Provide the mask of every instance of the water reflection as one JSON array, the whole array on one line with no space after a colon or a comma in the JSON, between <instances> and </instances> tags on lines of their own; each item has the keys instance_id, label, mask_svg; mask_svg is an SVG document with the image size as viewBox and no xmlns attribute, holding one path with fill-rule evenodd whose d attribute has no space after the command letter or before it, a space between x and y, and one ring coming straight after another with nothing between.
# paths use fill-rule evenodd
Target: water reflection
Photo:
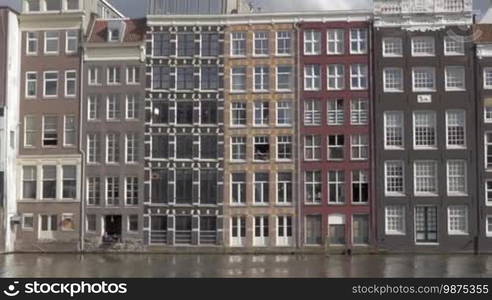
<instances>
[{"instance_id":1,"label":"water reflection","mask_svg":"<svg viewBox=\"0 0 492 300\"><path fill-rule=\"evenodd\" d=\"M290 255L145 255L102 254L95 255L49 254L17 254L0 256L0 276L5 277L492 277L492 256L454 255L391 255L377 256L373 255L347 256Z\"/></svg>"}]
</instances>

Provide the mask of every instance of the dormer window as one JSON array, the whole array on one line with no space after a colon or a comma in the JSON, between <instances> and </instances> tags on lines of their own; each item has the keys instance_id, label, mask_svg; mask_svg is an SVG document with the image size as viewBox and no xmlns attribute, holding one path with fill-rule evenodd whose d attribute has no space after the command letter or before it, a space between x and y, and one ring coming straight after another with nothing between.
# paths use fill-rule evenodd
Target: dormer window
<instances>
[{"instance_id":1,"label":"dormer window","mask_svg":"<svg viewBox=\"0 0 492 300\"><path fill-rule=\"evenodd\" d=\"M120 30L118 29L110 29L109 32L109 41L112 42L116 42L120 40Z\"/></svg>"},{"instance_id":2,"label":"dormer window","mask_svg":"<svg viewBox=\"0 0 492 300\"><path fill-rule=\"evenodd\" d=\"M26 2L27 4L26 10L30 12L39 12L40 10L40 4L39 0L29 0Z\"/></svg>"}]
</instances>

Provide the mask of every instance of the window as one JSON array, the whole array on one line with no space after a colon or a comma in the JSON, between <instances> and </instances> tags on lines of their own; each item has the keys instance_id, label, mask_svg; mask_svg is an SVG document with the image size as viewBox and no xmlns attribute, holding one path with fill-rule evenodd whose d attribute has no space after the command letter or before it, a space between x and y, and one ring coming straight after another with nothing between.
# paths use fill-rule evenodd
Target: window
<instances>
[{"instance_id":1,"label":"window","mask_svg":"<svg viewBox=\"0 0 492 300\"><path fill-rule=\"evenodd\" d=\"M236 67L231 68L231 91L245 91L246 89L246 67L244 66L240 66Z\"/></svg>"},{"instance_id":2,"label":"window","mask_svg":"<svg viewBox=\"0 0 492 300\"><path fill-rule=\"evenodd\" d=\"M491 237L492 235L492 216L487 216L486 221L486 235L487 237Z\"/></svg>"},{"instance_id":3,"label":"window","mask_svg":"<svg viewBox=\"0 0 492 300\"><path fill-rule=\"evenodd\" d=\"M484 79L483 85L484 89L492 89L492 68L484 68L483 73L483 81Z\"/></svg>"},{"instance_id":4,"label":"window","mask_svg":"<svg viewBox=\"0 0 492 300\"><path fill-rule=\"evenodd\" d=\"M403 53L402 39L400 38L383 38L383 56L386 57L401 57Z\"/></svg>"},{"instance_id":5,"label":"window","mask_svg":"<svg viewBox=\"0 0 492 300\"><path fill-rule=\"evenodd\" d=\"M254 203L257 204L268 204L269 200L269 174L267 173L255 173L254 176L254 191L255 189L254 198Z\"/></svg>"},{"instance_id":6,"label":"window","mask_svg":"<svg viewBox=\"0 0 492 300\"><path fill-rule=\"evenodd\" d=\"M363 54L367 52L368 44L368 33L366 29L351 29L350 32L350 53L353 54Z\"/></svg>"},{"instance_id":7,"label":"window","mask_svg":"<svg viewBox=\"0 0 492 300\"><path fill-rule=\"evenodd\" d=\"M367 89L368 83L368 74L367 65L359 64L354 64L356 65L351 65L351 89L354 90Z\"/></svg>"},{"instance_id":8,"label":"window","mask_svg":"<svg viewBox=\"0 0 492 300\"><path fill-rule=\"evenodd\" d=\"M254 125L257 126L268 126L269 120L269 102L262 102L258 101L254 103Z\"/></svg>"},{"instance_id":9,"label":"window","mask_svg":"<svg viewBox=\"0 0 492 300\"><path fill-rule=\"evenodd\" d=\"M126 68L126 74L127 84L138 84L140 81L140 67L135 66L131 66Z\"/></svg>"},{"instance_id":10,"label":"window","mask_svg":"<svg viewBox=\"0 0 492 300\"><path fill-rule=\"evenodd\" d=\"M170 33L164 32L157 32L153 34L153 55L159 57L161 57L175 55L176 50L176 46L175 42L171 42L171 37Z\"/></svg>"},{"instance_id":11,"label":"window","mask_svg":"<svg viewBox=\"0 0 492 300\"><path fill-rule=\"evenodd\" d=\"M101 83L99 75L101 71L101 68L97 67L89 67L88 70L88 76L89 80L88 84L91 85L98 85Z\"/></svg>"},{"instance_id":12,"label":"window","mask_svg":"<svg viewBox=\"0 0 492 300\"><path fill-rule=\"evenodd\" d=\"M231 245L234 246L242 246L244 242L243 240L246 236L246 217L238 216L233 216L235 217L231 217Z\"/></svg>"},{"instance_id":13,"label":"window","mask_svg":"<svg viewBox=\"0 0 492 300\"><path fill-rule=\"evenodd\" d=\"M404 138L403 121L404 117L402 112L384 112L385 134L385 149L403 149L404 145Z\"/></svg>"},{"instance_id":14,"label":"window","mask_svg":"<svg viewBox=\"0 0 492 300\"><path fill-rule=\"evenodd\" d=\"M118 163L119 161L119 135L115 133L111 133L106 135L106 162L109 163Z\"/></svg>"},{"instance_id":15,"label":"window","mask_svg":"<svg viewBox=\"0 0 492 300\"><path fill-rule=\"evenodd\" d=\"M112 121L118 120L120 116L120 100L118 95L111 95L107 97L107 120Z\"/></svg>"},{"instance_id":16,"label":"window","mask_svg":"<svg viewBox=\"0 0 492 300\"><path fill-rule=\"evenodd\" d=\"M48 147L54 147L58 145L58 117L56 116L43 116L43 146Z\"/></svg>"},{"instance_id":17,"label":"window","mask_svg":"<svg viewBox=\"0 0 492 300\"><path fill-rule=\"evenodd\" d=\"M152 122L155 124L165 124L169 122L169 105L167 102L159 101L155 101L151 104L153 104L152 117Z\"/></svg>"},{"instance_id":18,"label":"window","mask_svg":"<svg viewBox=\"0 0 492 300\"><path fill-rule=\"evenodd\" d=\"M269 137L267 136L257 136L255 137L254 138L254 160L259 161L268 161L270 157L270 152Z\"/></svg>"},{"instance_id":19,"label":"window","mask_svg":"<svg viewBox=\"0 0 492 300\"><path fill-rule=\"evenodd\" d=\"M447 66L445 69L445 78L446 90L449 91L460 91L465 90L465 68L462 66Z\"/></svg>"},{"instance_id":20,"label":"window","mask_svg":"<svg viewBox=\"0 0 492 300\"><path fill-rule=\"evenodd\" d=\"M343 90L345 87L345 69L344 65L336 64L332 65L328 65L327 70L328 68L328 80L327 87L328 85L328 90Z\"/></svg>"},{"instance_id":21,"label":"window","mask_svg":"<svg viewBox=\"0 0 492 300\"><path fill-rule=\"evenodd\" d=\"M487 206L491 206L492 204L492 180L486 180L485 185L485 192L486 204Z\"/></svg>"},{"instance_id":22,"label":"window","mask_svg":"<svg viewBox=\"0 0 492 300\"><path fill-rule=\"evenodd\" d=\"M343 160L344 158L344 139L345 139L344 135L329 135L328 138L328 160Z\"/></svg>"},{"instance_id":23,"label":"window","mask_svg":"<svg viewBox=\"0 0 492 300\"><path fill-rule=\"evenodd\" d=\"M328 121L328 125L343 125L344 123L344 100L342 99L335 99L337 100L332 100L327 103L328 107L327 111L328 115L327 119Z\"/></svg>"},{"instance_id":24,"label":"window","mask_svg":"<svg viewBox=\"0 0 492 300\"><path fill-rule=\"evenodd\" d=\"M205 135L205 134L200 136L200 157L203 159L217 159L218 155L218 137L217 135L209 134Z\"/></svg>"},{"instance_id":25,"label":"window","mask_svg":"<svg viewBox=\"0 0 492 300\"><path fill-rule=\"evenodd\" d=\"M66 71L65 74L65 96L68 97L74 97L76 96L77 76L75 71Z\"/></svg>"},{"instance_id":26,"label":"window","mask_svg":"<svg viewBox=\"0 0 492 300\"><path fill-rule=\"evenodd\" d=\"M38 125L36 124L36 120L35 116L31 115L26 115L25 117L24 126L25 130L24 135L24 146L27 147L35 147L36 143L36 137Z\"/></svg>"},{"instance_id":27,"label":"window","mask_svg":"<svg viewBox=\"0 0 492 300\"><path fill-rule=\"evenodd\" d=\"M218 120L218 113L217 102L215 101L201 101L201 124L217 124Z\"/></svg>"},{"instance_id":28,"label":"window","mask_svg":"<svg viewBox=\"0 0 492 300\"><path fill-rule=\"evenodd\" d=\"M292 160L293 156L293 140L292 136L278 136L277 139L277 160Z\"/></svg>"},{"instance_id":29,"label":"window","mask_svg":"<svg viewBox=\"0 0 492 300\"><path fill-rule=\"evenodd\" d=\"M290 216L278 216L277 219L277 245L282 246L289 246L291 243L290 239L291 239L293 234L292 229L292 217Z\"/></svg>"},{"instance_id":30,"label":"window","mask_svg":"<svg viewBox=\"0 0 492 300\"><path fill-rule=\"evenodd\" d=\"M466 206L449 206L448 209L448 235L468 235L468 210Z\"/></svg>"},{"instance_id":31,"label":"window","mask_svg":"<svg viewBox=\"0 0 492 300\"><path fill-rule=\"evenodd\" d=\"M404 173L404 167L402 161L386 161L385 164L385 192L387 196L402 196L405 194Z\"/></svg>"},{"instance_id":32,"label":"window","mask_svg":"<svg viewBox=\"0 0 492 300\"><path fill-rule=\"evenodd\" d=\"M111 42L116 42L120 41L121 36L120 31L120 30L116 28L111 28L113 29L108 29L108 41Z\"/></svg>"},{"instance_id":33,"label":"window","mask_svg":"<svg viewBox=\"0 0 492 300\"><path fill-rule=\"evenodd\" d=\"M42 186L43 192L42 191L43 199L56 199L57 195L57 167L55 166L43 166L42 168L43 180L43 184Z\"/></svg>"},{"instance_id":34,"label":"window","mask_svg":"<svg viewBox=\"0 0 492 300\"><path fill-rule=\"evenodd\" d=\"M231 160L241 160L241 161L246 159L246 137L231 137Z\"/></svg>"},{"instance_id":35,"label":"window","mask_svg":"<svg viewBox=\"0 0 492 300\"><path fill-rule=\"evenodd\" d=\"M492 98L485 98L484 101L484 122L487 123L492 123Z\"/></svg>"},{"instance_id":36,"label":"window","mask_svg":"<svg viewBox=\"0 0 492 300\"><path fill-rule=\"evenodd\" d=\"M167 135L155 135L153 136L152 137L152 157L155 158L169 158L169 136Z\"/></svg>"},{"instance_id":37,"label":"window","mask_svg":"<svg viewBox=\"0 0 492 300\"><path fill-rule=\"evenodd\" d=\"M195 50L194 33L188 32L184 33L178 33L177 36L178 47L177 48L178 52L178 56L180 56L189 57L194 55Z\"/></svg>"},{"instance_id":38,"label":"window","mask_svg":"<svg viewBox=\"0 0 492 300\"><path fill-rule=\"evenodd\" d=\"M101 195L101 181L99 177L89 177L87 180L87 204L92 206L101 204L100 203Z\"/></svg>"},{"instance_id":39,"label":"window","mask_svg":"<svg viewBox=\"0 0 492 300\"><path fill-rule=\"evenodd\" d=\"M368 203L369 193L368 172L363 170L358 170L356 171L352 171L352 202L357 204Z\"/></svg>"},{"instance_id":40,"label":"window","mask_svg":"<svg viewBox=\"0 0 492 300\"><path fill-rule=\"evenodd\" d=\"M436 135L436 116L435 112L414 112L414 149L423 149L434 148L437 146Z\"/></svg>"},{"instance_id":41,"label":"window","mask_svg":"<svg viewBox=\"0 0 492 300\"><path fill-rule=\"evenodd\" d=\"M176 68L177 72L176 87L179 90L191 90L195 88L194 71L194 67L192 66L181 66Z\"/></svg>"},{"instance_id":42,"label":"window","mask_svg":"<svg viewBox=\"0 0 492 300\"><path fill-rule=\"evenodd\" d=\"M231 125L234 126L245 126L247 121L246 103L244 102L233 102L231 105Z\"/></svg>"},{"instance_id":43,"label":"window","mask_svg":"<svg viewBox=\"0 0 492 300\"><path fill-rule=\"evenodd\" d=\"M76 126L76 117L74 116L65 116L64 121L64 146L67 146L72 147L76 145L76 139L77 135Z\"/></svg>"},{"instance_id":44,"label":"window","mask_svg":"<svg viewBox=\"0 0 492 300\"><path fill-rule=\"evenodd\" d=\"M306 135L304 139L304 159L307 160L320 160L321 158L321 136L317 135Z\"/></svg>"},{"instance_id":45,"label":"window","mask_svg":"<svg viewBox=\"0 0 492 300\"><path fill-rule=\"evenodd\" d=\"M54 71L46 71L48 72L44 72L44 86L43 93L44 97L56 97L58 94L58 72Z\"/></svg>"},{"instance_id":46,"label":"window","mask_svg":"<svg viewBox=\"0 0 492 300\"><path fill-rule=\"evenodd\" d=\"M383 81L384 91L387 92L402 92L403 90L403 70L400 68L385 68L383 71Z\"/></svg>"},{"instance_id":47,"label":"window","mask_svg":"<svg viewBox=\"0 0 492 300\"><path fill-rule=\"evenodd\" d=\"M106 180L106 204L109 206L117 206L119 203L119 178L117 177L107 177Z\"/></svg>"},{"instance_id":48,"label":"window","mask_svg":"<svg viewBox=\"0 0 492 300\"><path fill-rule=\"evenodd\" d=\"M320 65L306 65L304 68L304 89L307 90L320 90L321 88L321 69Z\"/></svg>"},{"instance_id":49,"label":"window","mask_svg":"<svg viewBox=\"0 0 492 300\"><path fill-rule=\"evenodd\" d=\"M137 99L138 101L138 95L127 95L126 98L126 119L129 120L133 120L137 119L138 113L138 104Z\"/></svg>"},{"instance_id":50,"label":"window","mask_svg":"<svg viewBox=\"0 0 492 300\"><path fill-rule=\"evenodd\" d=\"M64 166L62 167L63 175L63 181L62 198L65 199L76 199L77 191L76 182L77 184L77 177L76 166Z\"/></svg>"},{"instance_id":51,"label":"window","mask_svg":"<svg viewBox=\"0 0 492 300\"><path fill-rule=\"evenodd\" d=\"M339 55L344 53L345 51L345 46L344 39L345 31L342 29L328 29L327 36L327 53L331 55Z\"/></svg>"},{"instance_id":52,"label":"window","mask_svg":"<svg viewBox=\"0 0 492 300\"><path fill-rule=\"evenodd\" d=\"M306 100L304 103L304 125L308 126L313 125L321 125L321 102L318 100Z\"/></svg>"},{"instance_id":53,"label":"window","mask_svg":"<svg viewBox=\"0 0 492 300\"><path fill-rule=\"evenodd\" d=\"M35 72L26 72L26 87L25 94L26 98L35 98L37 94L37 73Z\"/></svg>"},{"instance_id":54,"label":"window","mask_svg":"<svg viewBox=\"0 0 492 300\"><path fill-rule=\"evenodd\" d=\"M492 132L486 132L485 135L486 156L486 168L488 169L492 168Z\"/></svg>"},{"instance_id":55,"label":"window","mask_svg":"<svg viewBox=\"0 0 492 300\"><path fill-rule=\"evenodd\" d=\"M340 204L345 202L344 177L344 172L342 171L329 171L328 174L329 201L330 204Z\"/></svg>"},{"instance_id":56,"label":"window","mask_svg":"<svg viewBox=\"0 0 492 300\"><path fill-rule=\"evenodd\" d=\"M433 206L417 206L415 209L415 227L416 243L437 243L437 230L438 226L437 207Z\"/></svg>"},{"instance_id":57,"label":"window","mask_svg":"<svg viewBox=\"0 0 492 300\"><path fill-rule=\"evenodd\" d=\"M107 70L107 84L110 85L116 85L121 83L121 73L120 75L121 70L120 67L108 67Z\"/></svg>"},{"instance_id":58,"label":"window","mask_svg":"<svg viewBox=\"0 0 492 300\"><path fill-rule=\"evenodd\" d=\"M193 136L191 135L185 135L181 134L176 136L176 158L179 159L192 159L193 155Z\"/></svg>"},{"instance_id":59,"label":"window","mask_svg":"<svg viewBox=\"0 0 492 300\"><path fill-rule=\"evenodd\" d=\"M277 102L277 126L288 126L292 125L293 120L292 103L291 101L281 101Z\"/></svg>"},{"instance_id":60,"label":"window","mask_svg":"<svg viewBox=\"0 0 492 300\"><path fill-rule=\"evenodd\" d=\"M189 101L178 101L176 105L177 106L176 115L176 123L179 124L193 124L193 102Z\"/></svg>"},{"instance_id":61,"label":"window","mask_svg":"<svg viewBox=\"0 0 492 300\"><path fill-rule=\"evenodd\" d=\"M22 229L25 230L30 230L30 231L34 229L34 218L33 214L22 214Z\"/></svg>"},{"instance_id":62,"label":"window","mask_svg":"<svg viewBox=\"0 0 492 300\"><path fill-rule=\"evenodd\" d=\"M465 111L458 110L446 111L446 126L447 148L466 148L466 138L465 134L466 130Z\"/></svg>"},{"instance_id":63,"label":"window","mask_svg":"<svg viewBox=\"0 0 492 300\"><path fill-rule=\"evenodd\" d=\"M277 55L290 55L292 51L292 33L287 31L280 31L278 32L277 33Z\"/></svg>"},{"instance_id":64,"label":"window","mask_svg":"<svg viewBox=\"0 0 492 300\"><path fill-rule=\"evenodd\" d=\"M78 31L72 30L70 30L66 32L66 53L76 53L78 50Z\"/></svg>"},{"instance_id":65,"label":"window","mask_svg":"<svg viewBox=\"0 0 492 300\"><path fill-rule=\"evenodd\" d=\"M139 219L138 215L129 215L128 218L128 231L131 232L138 232L139 226Z\"/></svg>"},{"instance_id":66,"label":"window","mask_svg":"<svg viewBox=\"0 0 492 300\"><path fill-rule=\"evenodd\" d=\"M45 0L46 2L46 10L49 11L60 11L62 9L62 5L61 0Z\"/></svg>"},{"instance_id":67,"label":"window","mask_svg":"<svg viewBox=\"0 0 492 300\"><path fill-rule=\"evenodd\" d=\"M40 231L38 232L40 241L41 240L53 240L54 238L52 234L58 230L58 216L56 215L39 215L40 225Z\"/></svg>"},{"instance_id":68,"label":"window","mask_svg":"<svg viewBox=\"0 0 492 300\"><path fill-rule=\"evenodd\" d=\"M22 170L23 174L22 199L36 199L37 191L37 173L36 166L24 166Z\"/></svg>"},{"instance_id":69,"label":"window","mask_svg":"<svg viewBox=\"0 0 492 300\"><path fill-rule=\"evenodd\" d=\"M138 177L126 177L125 182L126 180L126 190L125 188L126 196L126 205L133 206L134 206L138 205L139 199L139 182Z\"/></svg>"},{"instance_id":70,"label":"window","mask_svg":"<svg viewBox=\"0 0 492 300\"><path fill-rule=\"evenodd\" d=\"M341 214L332 214L328 216L328 240L330 245L342 245L346 244L346 237L345 216Z\"/></svg>"},{"instance_id":71,"label":"window","mask_svg":"<svg viewBox=\"0 0 492 300\"><path fill-rule=\"evenodd\" d=\"M200 88L203 90L215 90L222 86L219 82L219 68L216 66L202 66L201 69L201 84Z\"/></svg>"},{"instance_id":72,"label":"window","mask_svg":"<svg viewBox=\"0 0 492 300\"><path fill-rule=\"evenodd\" d=\"M368 135L359 134L357 135L352 135L351 138L351 159L354 160L367 160L369 157L369 140Z\"/></svg>"},{"instance_id":73,"label":"window","mask_svg":"<svg viewBox=\"0 0 492 300\"><path fill-rule=\"evenodd\" d=\"M134 163L138 162L139 157L138 156L138 144L139 146L138 135L135 133L130 133L126 134L126 162L129 163Z\"/></svg>"},{"instance_id":74,"label":"window","mask_svg":"<svg viewBox=\"0 0 492 300\"><path fill-rule=\"evenodd\" d=\"M351 100L351 109L350 113L351 117L351 125L364 125L368 124L368 107L369 105L367 100L363 99L353 99L355 100Z\"/></svg>"},{"instance_id":75,"label":"window","mask_svg":"<svg viewBox=\"0 0 492 300\"><path fill-rule=\"evenodd\" d=\"M255 32L254 35L254 55L258 56L262 56L270 54L269 53L269 33L267 32Z\"/></svg>"},{"instance_id":76,"label":"window","mask_svg":"<svg viewBox=\"0 0 492 300\"><path fill-rule=\"evenodd\" d=\"M200 170L200 204L217 204L218 188L217 181L218 183L218 174L217 170L209 169L211 170Z\"/></svg>"},{"instance_id":77,"label":"window","mask_svg":"<svg viewBox=\"0 0 492 300\"><path fill-rule=\"evenodd\" d=\"M100 162L100 136L97 134L91 133L87 135L87 155L88 163L96 163Z\"/></svg>"},{"instance_id":78,"label":"window","mask_svg":"<svg viewBox=\"0 0 492 300\"><path fill-rule=\"evenodd\" d=\"M293 195L293 182L292 173L278 173L277 176L277 204L290 204L292 203Z\"/></svg>"},{"instance_id":79,"label":"window","mask_svg":"<svg viewBox=\"0 0 492 300\"><path fill-rule=\"evenodd\" d=\"M78 10L79 8L79 0L67 0L67 10Z\"/></svg>"},{"instance_id":80,"label":"window","mask_svg":"<svg viewBox=\"0 0 492 300\"><path fill-rule=\"evenodd\" d=\"M193 190L193 171L189 169L185 170L184 168L180 170L176 170L176 184L175 191L176 195L175 196L177 204L192 204L193 200L192 192Z\"/></svg>"},{"instance_id":81,"label":"window","mask_svg":"<svg viewBox=\"0 0 492 300\"><path fill-rule=\"evenodd\" d=\"M411 42L412 44L412 56L434 56L435 52L435 45L434 38L432 37L414 37Z\"/></svg>"},{"instance_id":82,"label":"window","mask_svg":"<svg viewBox=\"0 0 492 300\"><path fill-rule=\"evenodd\" d=\"M308 30L304 32L304 54L307 55L317 55L321 54L321 32L319 31L312 30Z\"/></svg>"},{"instance_id":83,"label":"window","mask_svg":"<svg viewBox=\"0 0 492 300\"><path fill-rule=\"evenodd\" d=\"M320 215L306 215L305 224L305 243L308 245L321 245L322 243L322 216Z\"/></svg>"},{"instance_id":84,"label":"window","mask_svg":"<svg viewBox=\"0 0 492 300\"><path fill-rule=\"evenodd\" d=\"M416 196L429 195L437 195L438 191L437 180L437 163L434 161L415 161L414 166L414 174L415 194Z\"/></svg>"},{"instance_id":85,"label":"window","mask_svg":"<svg viewBox=\"0 0 492 300\"><path fill-rule=\"evenodd\" d=\"M25 2L27 5L27 11L32 12L36 11L40 11L40 1L38 0L26 0Z\"/></svg>"},{"instance_id":86,"label":"window","mask_svg":"<svg viewBox=\"0 0 492 300\"><path fill-rule=\"evenodd\" d=\"M256 246L266 246L266 239L268 239L269 235L269 221L268 216L256 216L254 219L254 236L253 245Z\"/></svg>"},{"instance_id":87,"label":"window","mask_svg":"<svg viewBox=\"0 0 492 300\"><path fill-rule=\"evenodd\" d=\"M88 120L92 120L91 121L99 119L100 107L99 108L100 101L99 97L95 95L90 95L88 98Z\"/></svg>"},{"instance_id":88,"label":"window","mask_svg":"<svg viewBox=\"0 0 492 300\"><path fill-rule=\"evenodd\" d=\"M55 31L46 31L44 35L44 50L45 54L58 54L59 48L59 33Z\"/></svg>"},{"instance_id":89,"label":"window","mask_svg":"<svg viewBox=\"0 0 492 300\"><path fill-rule=\"evenodd\" d=\"M151 203L158 203L162 204L171 203L172 195L169 195L169 192L173 190L169 188L169 180L168 169L152 169L151 187L150 189Z\"/></svg>"},{"instance_id":90,"label":"window","mask_svg":"<svg viewBox=\"0 0 492 300\"><path fill-rule=\"evenodd\" d=\"M413 92L428 92L435 91L435 69L432 67L421 67L412 69L413 77Z\"/></svg>"},{"instance_id":91,"label":"window","mask_svg":"<svg viewBox=\"0 0 492 300\"><path fill-rule=\"evenodd\" d=\"M456 195L467 195L467 183L466 166L466 162L462 160L452 160L447 162L447 191L449 196Z\"/></svg>"},{"instance_id":92,"label":"window","mask_svg":"<svg viewBox=\"0 0 492 300\"><path fill-rule=\"evenodd\" d=\"M306 171L305 176L305 200L306 204L321 204L322 198L322 178L321 171Z\"/></svg>"},{"instance_id":93,"label":"window","mask_svg":"<svg viewBox=\"0 0 492 300\"><path fill-rule=\"evenodd\" d=\"M244 173L232 173L231 176L232 180L231 185L231 190L232 194L231 199L232 203L230 204L244 204L246 201L246 174Z\"/></svg>"},{"instance_id":94,"label":"window","mask_svg":"<svg viewBox=\"0 0 492 300\"><path fill-rule=\"evenodd\" d=\"M269 89L269 67L267 66L258 66L254 68L254 90L257 91L268 91Z\"/></svg>"},{"instance_id":95,"label":"window","mask_svg":"<svg viewBox=\"0 0 492 300\"><path fill-rule=\"evenodd\" d=\"M277 80L276 78L277 84L276 89L280 91L289 91L292 89L293 79L293 70L292 66L277 66Z\"/></svg>"},{"instance_id":96,"label":"window","mask_svg":"<svg viewBox=\"0 0 492 300\"><path fill-rule=\"evenodd\" d=\"M210 57L217 56L221 53L221 42L219 42L219 34L215 33L202 33L201 36L201 55L206 57Z\"/></svg>"},{"instance_id":97,"label":"window","mask_svg":"<svg viewBox=\"0 0 492 300\"><path fill-rule=\"evenodd\" d=\"M385 233L388 235L405 235L405 210L404 206L396 205L390 206L385 206Z\"/></svg>"},{"instance_id":98,"label":"window","mask_svg":"<svg viewBox=\"0 0 492 300\"><path fill-rule=\"evenodd\" d=\"M448 56L454 56L463 55L465 54L464 41L463 39L459 37L448 36L444 38L444 54Z\"/></svg>"},{"instance_id":99,"label":"window","mask_svg":"<svg viewBox=\"0 0 492 300\"><path fill-rule=\"evenodd\" d=\"M352 222L352 234L353 244L356 245L368 245L369 243L369 215L353 215Z\"/></svg>"},{"instance_id":100,"label":"window","mask_svg":"<svg viewBox=\"0 0 492 300\"><path fill-rule=\"evenodd\" d=\"M36 32L27 32L26 34L27 38L26 45L26 53L29 55L36 55L38 51L38 33Z\"/></svg>"},{"instance_id":101,"label":"window","mask_svg":"<svg viewBox=\"0 0 492 300\"><path fill-rule=\"evenodd\" d=\"M234 32L232 33L231 34L231 56L245 56L246 54L246 33L244 32Z\"/></svg>"}]
</instances>

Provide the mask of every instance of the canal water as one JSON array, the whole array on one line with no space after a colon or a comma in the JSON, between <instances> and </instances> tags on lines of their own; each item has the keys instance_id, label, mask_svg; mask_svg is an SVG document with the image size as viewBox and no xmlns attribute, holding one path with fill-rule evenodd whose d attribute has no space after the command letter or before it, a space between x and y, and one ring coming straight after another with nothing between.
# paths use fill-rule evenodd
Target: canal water
<instances>
[{"instance_id":1,"label":"canal water","mask_svg":"<svg viewBox=\"0 0 492 300\"><path fill-rule=\"evenodd\" d=\"M492 277L492 256L454 255L380 255L335 256L307 255L192 255L130 254L13 254L0 256L0 277L7 277L172 277Z\"/></svg>"}]
</instances>

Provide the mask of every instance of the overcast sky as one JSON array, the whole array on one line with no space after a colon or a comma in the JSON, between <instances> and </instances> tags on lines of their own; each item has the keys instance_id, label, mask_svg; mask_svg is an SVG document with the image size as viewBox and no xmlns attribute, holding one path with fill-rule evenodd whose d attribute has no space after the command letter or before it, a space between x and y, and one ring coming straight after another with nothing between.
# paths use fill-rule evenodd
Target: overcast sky
<instances>
[{"instance_id":1,"label":"overcast sky","mask_svg":"<svg viewBox=\"0 0 492 300\"><path fill-rule=\"evenodd\" d=\"M321 10L356 9L354 8L370 8L372 4L372 0L245 0L245 2L252 2L256 5L262 7L263 11L269 11L273 10L277 11L308 10L316 11ZM146 15L146 6L147 0L109 0L126 15L130 17L141 17ZM492 0L474 0L475 9L480 10L482 15L487 17L483 20L492 23L492 10L488 11L489 7L491 6ZM18 9L20 5L21 0L0 0L0 6L11 5Z\"/></svg>"}]
</instances>

